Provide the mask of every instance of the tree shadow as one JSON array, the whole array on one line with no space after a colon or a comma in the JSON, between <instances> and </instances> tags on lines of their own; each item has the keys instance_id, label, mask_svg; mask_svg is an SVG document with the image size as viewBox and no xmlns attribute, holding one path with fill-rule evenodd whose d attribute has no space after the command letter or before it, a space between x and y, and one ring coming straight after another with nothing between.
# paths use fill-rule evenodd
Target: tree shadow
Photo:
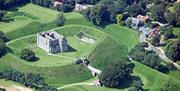
<instances>
[{"instance_id":1,"label":"tree shadow","mask_svg":"<svg viewBox=\"0 0 180 91\"><path fill-rule=\"evenodd\" d=\"M169 73L169 69L164 65L160 65L158 69L158 71L162 72L163 73L168 74Z\"/></svg>"},{"instance_id":2,"label":"tree shadow","mask_svg":"<svg viewBox=\"0 0 180 91\"><path fill-rule=\"evenodd\" d=\"M12 18L7 18L3 20L2 21L2 22L9 23L10 22L14 22L14 19Z\"/></svg>"}]
</instances>

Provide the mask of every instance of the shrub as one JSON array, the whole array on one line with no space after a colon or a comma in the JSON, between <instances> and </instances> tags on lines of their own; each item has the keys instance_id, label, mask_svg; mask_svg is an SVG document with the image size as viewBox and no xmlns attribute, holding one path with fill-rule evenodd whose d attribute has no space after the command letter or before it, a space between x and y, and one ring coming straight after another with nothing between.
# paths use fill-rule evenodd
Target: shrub
<instances>
[{"instance_id":1,"label":"shrub","mask_svg":"<svg viewBox=\"0 0 180 91\"><path fill-rule=\"evenodd\" d=\"M63 14L61 14L57 17L56 22L57 26L63 26L65 21L65 18Z\"/></svg>"},{"instance_id":2,"label":"shrub","mask_svg":"<svg viewBox=\"0 0 180 91\"><path fill-rule=\"evenodd\" d=\"M5 42L9 41L9 40L5 34L3 33L5 32L0 31L0 39L1 39Z\"/></svg>"},{"instance_id":3,"label":"shrub","mask_svg":"<svg viewBox=\"0 0 180 91\"><path fill-rule=\"evenodd\" d=\"M131 76L131 72L132 74L133 68L134 66L126 60L122 60L116 63L114 63L108 66L108 68L104 70L103 71L99 78L102 85L107 86L105 87L117 88L121 87L121 86L127 82L128 82L128 81Z\"/></svg>"},{"instance_id":4,"label":"shrub","mask_svg":"<svg viewBox=\"0 0 180 91\"><path fill-rule=\"evenodd\" d=\"M29 49L23 49L20 54L20 58L28 61L35 61L36 59L35 53L31 50Z\"/></svg>"},{"instance_id":5,"label":"shrub","mask_svg":"<svg viewBox=\"0 0 180 91\"><path fill-rule=\"evenodd\" d=\"M6 45L2 39L0 39L0 57L4 55L4 53L5 55L7 51L6 50Z\"/></svg>"}]
</instances>

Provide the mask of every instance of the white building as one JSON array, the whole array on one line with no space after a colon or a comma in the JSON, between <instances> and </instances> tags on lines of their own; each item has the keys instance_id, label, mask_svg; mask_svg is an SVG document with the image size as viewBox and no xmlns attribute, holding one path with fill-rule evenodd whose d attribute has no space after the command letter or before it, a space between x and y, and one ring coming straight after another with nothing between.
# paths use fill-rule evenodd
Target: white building
<instances>
[{"instance_id":1,"label":"white building","mask_svg":"<svg viewBox=\"0 0 180 91\"><path fill-rule=\"evenodd\" d=\"M63 36L58 34L57 32L53 31L49 31L45 32L41 32L37 34L37 45L44 50L49 53L55 54L54 53L67 51L68 49L67 39Z\"/></svg>"}]
</instances>

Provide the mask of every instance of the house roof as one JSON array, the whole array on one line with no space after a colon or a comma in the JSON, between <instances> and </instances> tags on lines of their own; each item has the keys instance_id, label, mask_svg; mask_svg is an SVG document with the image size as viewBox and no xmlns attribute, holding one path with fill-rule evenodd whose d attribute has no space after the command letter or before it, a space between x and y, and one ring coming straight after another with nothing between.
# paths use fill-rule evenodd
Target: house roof
<instances>
[{"instance_id":1,"label":"house roof","mask_svg":"<svg viewBox=\"0 0 180 91\"><path fill-rule=\"evenodd\" d=\"M138 19L144 22L148 20L150 17L148 16L138 15L137 18Z\"/></svg>"}]
</instances>

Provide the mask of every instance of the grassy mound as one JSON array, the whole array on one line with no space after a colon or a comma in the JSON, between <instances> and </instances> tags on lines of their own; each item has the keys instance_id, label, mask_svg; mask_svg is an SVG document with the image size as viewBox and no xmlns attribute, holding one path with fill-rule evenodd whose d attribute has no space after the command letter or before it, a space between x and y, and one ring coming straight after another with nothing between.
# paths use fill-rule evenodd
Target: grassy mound
<instances>
[{"instance_id":1,"label":"grassy mound","mask_svg":"<svg viewBox=\"0 0 180 91\"><path fill-rule=\"evenodd\" d=\"M2 31L6 32L7 36L12 40L12 39L19 38L23 36L28 36L26 35L34 34L41 31L44 31L57 27L55 21L59 13L58 11L57 11L42 7L32 4L28 4L26 5L21 7L17 7L14 11L8 11L7 17L10 19L6 21L8 22L0 22L1 31Z\"/></svg>"},{"instance_id":2,"label":"grassy mound","mask_svg":"<svg viewBox=\"0 0 180 91\"><path fill-rule=\"evenodd\" d=\"M48 54L48 53L41 49L42 48L37 47L36 42L36 35L33 35L27 36L24 38L17 39L8 43L8 46L12 51L15 56L19 56L20 51L25 48L28 48L33 50L36 54L36 56L40 59L37 61L33 62L29 62L19 59L20 60L24 63L35 66L44 67L57 66L61 66L74 63L75 59L82 58L84 58L88 56L91 51L103 38L103 34L94 29L87 27L82 28L85 30L80 29L83 27L72 25L71 26L67 26L55 29L58 32L62 34L67 38L70 50L66 52L60 53L53 55L53 56ZM79 32L79 31L83 31L88 33L89 34L94 34L92 35L98 37L98 39L96 43L90 44L82 41L75 37L73 36ZM94 33L95 32L97 33ZM102 36L99 36L100 35Z\"/></svg>"},{"instance_id":3,"label":"grassy mound","mask_svg":"<svg viewBox=\"0 0 180 91\"><path fill-rule=\"evenodd\" d=\"M62 84L60 85L74 83L86 80L91 78L92 76L88 69L86 68L82 65L78 65L70 64L63 66L45 67L39 67L26 64L21 61L16 56L12 56L14 55L10 53L0 59L0 70L14 69L23 72L30 72L43 75L48 83L51 84ZM107 63L111 61L115 58L115 56L119 56L120 59L122 57L118 54L114 56L113 56L114 58L108 60L100 58L108 58L109 56L109 54L120 53L118 52L123 51L124 47L120 47L124 45L120 45L117 41L101 32L93 28L89 27L85 27L84 33L85 32L90 35L92 35L96 37L100 43L99 45L94 46L93 50L90 51L91 55L97 55L92 53L98 53L99 56L100 53L104 54L105 53L109 53L108 54L95 57L92 60L92 56L91 58L93 65L95 64L99 65L98 64L102 63L102 61L104 61L103 63ZM71 25L67 26L64 26L64 28L59 28L53 29L59 33L68 37L73 35L79 32L82 27L78 25ZM107 65L105 64L102 66L101 67L102 69ZM104 49L107 44L109 46L107 47ZM11 41L13 42L17 41L15 40ZM99 61L99 58L101 62L97 62ZM21 44L20 42L17 43ZM98 51L99 49L99 53ZM101 52L105 52L103 53ZM33 71L32 69L33 67Z\"/></svg>"}]
</instances>

